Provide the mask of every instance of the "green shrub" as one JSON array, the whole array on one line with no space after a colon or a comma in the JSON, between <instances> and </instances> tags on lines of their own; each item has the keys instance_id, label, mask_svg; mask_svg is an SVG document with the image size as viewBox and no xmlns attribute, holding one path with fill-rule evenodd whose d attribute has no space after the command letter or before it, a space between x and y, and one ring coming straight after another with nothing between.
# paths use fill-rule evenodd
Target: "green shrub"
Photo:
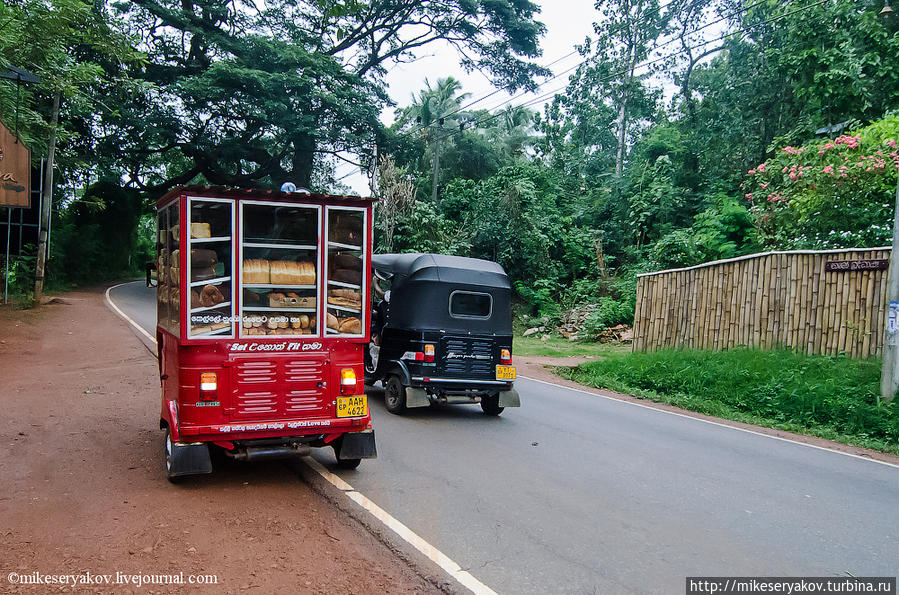
<instances>
[{"instance_id":1,"label":"green shrub","mask_svg":"<svg viewBox=\"0 0 899 595\"><path fill-rule=\"evenodd\" d=\"M583 330L588 339L596 339L605 329L621 324L632 324L634 316L634 308L629 302L616 300L610 297L604 297L599 299L598 308L592 313L583 326Z\"/></svg>"}]
</instances>

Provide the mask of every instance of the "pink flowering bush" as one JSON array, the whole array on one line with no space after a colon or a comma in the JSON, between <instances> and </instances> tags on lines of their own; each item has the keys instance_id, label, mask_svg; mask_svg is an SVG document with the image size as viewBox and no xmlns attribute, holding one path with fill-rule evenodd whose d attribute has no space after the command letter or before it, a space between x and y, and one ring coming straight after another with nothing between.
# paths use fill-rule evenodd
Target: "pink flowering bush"
<instances>
[{"instance_id":1,"label":"pink flowering bush","mask_svg":"<svg viewBox=\"0 0 899 595\"><path fill-rule=\"evenodd\" d=\"M741 188L755 222L760 240L772 248L821 248L882 245L890 243L891 229L899 163L899 116L891 116L860 129L829 140L811 141L800 147L787 146L777 150L773 157L749 170Z\"/></svg>"}]
</instances>

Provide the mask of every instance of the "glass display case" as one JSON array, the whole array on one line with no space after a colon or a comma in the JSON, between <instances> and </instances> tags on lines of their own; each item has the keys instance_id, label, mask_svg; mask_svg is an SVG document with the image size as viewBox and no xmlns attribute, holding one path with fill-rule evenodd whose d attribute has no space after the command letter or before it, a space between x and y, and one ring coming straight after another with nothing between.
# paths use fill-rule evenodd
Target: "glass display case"
<instances>
[{"instance_id":1,"label":"glass display case","mask_svg":"<svg viewBox=\"0 0 899 595\"><path fill-rule=\"evenodd\" d=\"M327 206L326 210L327 232L326 269L328 273L326 293L326 331L329 335L353 337L363 336L367 318L364 309L368 280L364 278L364 257L368 239L366 232L366 210L361 208Z\"/></svg>"},{"instance_id":2,"label":"glass display case","mask_svg":"<svg viewBox=\"0 0 899 595\"><path fill-rule=\"evenodd\" d=\"M240 263L240 337L277 336L296 337L321 335L318 311L319 281L321 277L319 252L321 207L316 205L303 205L256 201L241 201Z\"/></svg>"},{"instance_id":3,"label":"glass display case","mask_svg":"<svg viewBox=\"0 0 899 595\"><path fill-rule=\"evenodd\" d=\"M233 201L229 200L206 198L190 198L188 202L188 212L189 230L187 228L189 253L186 257L189 302L188 307L188 338L229 338L234 337L232 275L232 231L234 227L234 210ZM181 261L177 249L172 254L172 261L176 266ZM173 278L180 278L180 271L175 271Z\"/></svg>"},{"instance_id":4,"label":"glass display case","mask_svg":"<svg viewBox=\"0 0 899 595\"><path fill-rule=\"evenodd\" d=\"M157 216L157 317L158 325L176 336L180 335L179 323L180 305L180 286L179 265L174 254L177 250L179 242L179 225L180 213L177 201L159 210Z\"/></svg>"}]
</instances>

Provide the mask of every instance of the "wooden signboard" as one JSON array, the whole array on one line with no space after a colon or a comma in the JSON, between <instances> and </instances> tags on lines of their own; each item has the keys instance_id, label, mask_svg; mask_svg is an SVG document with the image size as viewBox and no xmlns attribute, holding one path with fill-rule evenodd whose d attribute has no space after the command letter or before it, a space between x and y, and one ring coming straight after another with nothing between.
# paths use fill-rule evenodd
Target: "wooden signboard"
<instances>
[{"instance_id":1,"label":"wooden signboard","mask_svg":"<svg viewBox=\"0 0 899 595\"><path fill-rule=\"evenodd\" d=\"M889 266L889 259L875 259L873 260L849 260L827 261L825 264L825 272L848 272L872 270L887 270Z\"/></svg>"},{"instance_id":2,"label":"wooden signboard","mask_svg":"<svg viewBox=\"0 0 899 595\"><path fill-rule=\"evenodd\" d=\"M31 157L29 151L4 125L0 122L0 206L30 208Z\"/></svg>"}]
</instances>

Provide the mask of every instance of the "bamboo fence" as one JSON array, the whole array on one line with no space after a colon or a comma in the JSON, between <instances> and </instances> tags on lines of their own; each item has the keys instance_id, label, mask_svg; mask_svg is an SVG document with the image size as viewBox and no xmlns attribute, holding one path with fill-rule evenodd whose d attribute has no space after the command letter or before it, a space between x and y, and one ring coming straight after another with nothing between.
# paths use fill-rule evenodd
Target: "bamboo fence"
<instances>
[{"instance_id":1,"label":"bamboo fence","mask_svg":"<svg viewBox=\"0 0 899 595\"><path fill-rule=\"evenodd\" d=\"M708 263L693 267L642 274L638 279L633 348L637 351L650 351L663 348L729 349L734 347L767 348L786 347L812 354L846 354L857 359L881 354L887 311L887 270L824 271L827 261L889 260L890 248L814 251L770 252Z\"/></svg>"}]
</instances>

